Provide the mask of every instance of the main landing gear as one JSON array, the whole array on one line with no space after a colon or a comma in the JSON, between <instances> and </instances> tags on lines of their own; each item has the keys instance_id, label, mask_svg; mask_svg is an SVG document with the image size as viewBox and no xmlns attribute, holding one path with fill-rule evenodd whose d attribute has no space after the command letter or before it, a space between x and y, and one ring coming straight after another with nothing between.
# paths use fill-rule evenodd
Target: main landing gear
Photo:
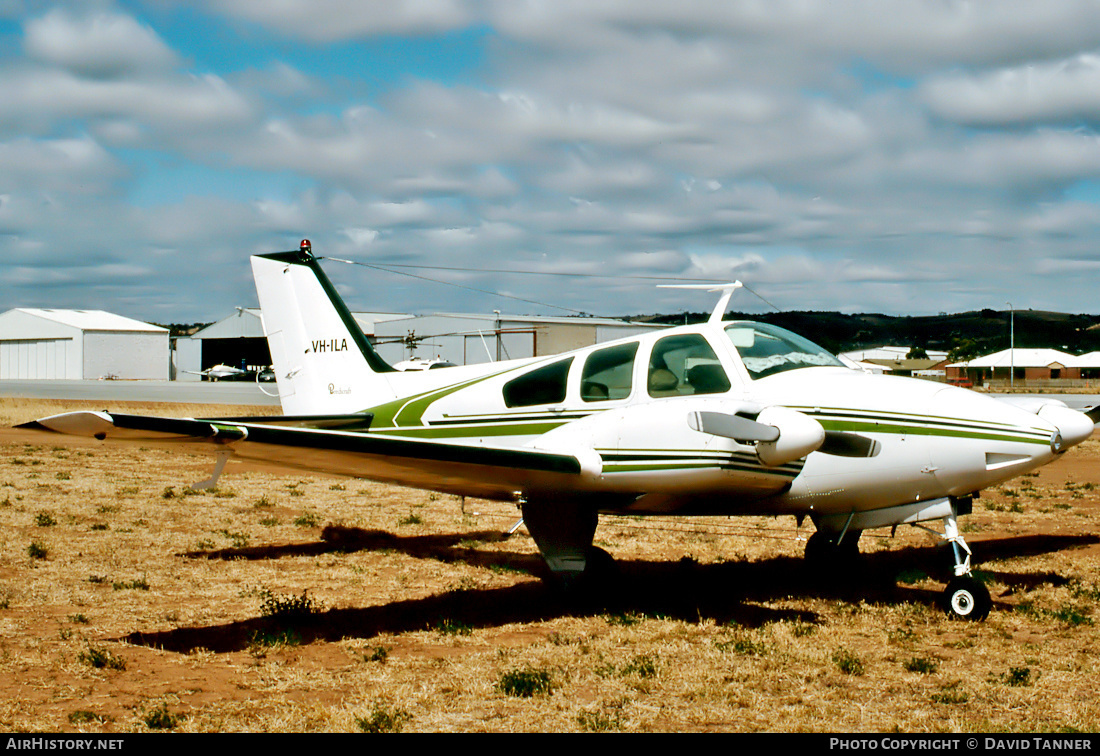
<instances>
[{"instance_id":1,"label":"main landing gear","mask_svg":"<svg viewBox=\"0 0 1100 756\"><path fill-rule=\"evenodd\" d=\"M614 560L607 551L591 545L598 521L596 508L583 502L536 500L521 502L523 523L535 542L553 577L553 582L572 595L582 594L614 571Z\"/></svg>"}]
</instances>

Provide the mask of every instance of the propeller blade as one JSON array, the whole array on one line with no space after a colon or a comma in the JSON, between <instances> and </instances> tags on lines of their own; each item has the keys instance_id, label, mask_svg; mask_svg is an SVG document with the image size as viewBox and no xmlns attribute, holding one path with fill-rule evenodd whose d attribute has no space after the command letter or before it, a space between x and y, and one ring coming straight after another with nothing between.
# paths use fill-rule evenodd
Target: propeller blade
<instances>
[{"instance_id":1,"label":"propeller blade","mask_svg":"<svg viewBox=\"0 0 1100 756\"><path fill-rule=\"evenodd\" d=\"M779 437L780 433L777 427L760 423L740 415L704 411L690 412L688 418L688 424L694 430L718 436L729 438L742 443L753 442L775 442Z\"/></svg>"},{"instance_id":2,"label":"propeller blade","mask_svg":"<svg viewBox=\"0 0 1100 756\"><path fill-rule=\"evenodd\" d=\"M878 441L855 433L836 431L825 431L825 441L816 451L835 456L858 458L874 457L880 452L881 446Z\"/></svg>"},{"instance_id":3,"label":"propeller blade","mask_svg":"<svg viewBox=\"0 0 1100 756\"><path fill-rule=\"evenodd\" d=\"M1092 408L1083 412L1095 423L1093 424L1100 422L1100 405Z\"/></svg>"},{"instance_id":4,"label":"propeller blade","mask_svg":"<svg viewBox=\"0 0 1100 756\"><path fill-rule=\"evenodd\" d=\"M688 413L688 426L695 430L716 436L725 437L744 444L755 444L756 455L765 466L774 467L800 459L819 449L825 441L825 430L819 422L801 412L780 406L771 406L761 409L755 420L740 414L700 411Z\"/></svg>"}]
</instances>

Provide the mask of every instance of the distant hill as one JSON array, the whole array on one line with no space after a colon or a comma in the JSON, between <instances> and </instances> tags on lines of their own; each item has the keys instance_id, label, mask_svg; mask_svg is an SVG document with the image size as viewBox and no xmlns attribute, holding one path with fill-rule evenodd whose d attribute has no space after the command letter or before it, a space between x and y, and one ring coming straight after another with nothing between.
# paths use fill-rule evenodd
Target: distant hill
<instances>
[{"instance_id":1,"label":"distant hill","mask_svg":"<svg viewBox=\"0 0 1100 756\"><path fill-rule=\"evenodd\" d=\"M804 336L835 353L887 345L921 347L927 350L949 351L954 359L964 359L1009 348L1010 339L1010 312L987 310L930 316L893 316L881 314L845 314L834 312L799 311L749 314L730 312L725 319L744 319L774 324ZM1052 348L1076 354L1100 350L1100 315L1081 315L1018 309L1014 316L1015 344L1017 348ZM635 319L676 325L706 321L710 313L681 313L640 316Z\"/></svg>"}]
</instances>

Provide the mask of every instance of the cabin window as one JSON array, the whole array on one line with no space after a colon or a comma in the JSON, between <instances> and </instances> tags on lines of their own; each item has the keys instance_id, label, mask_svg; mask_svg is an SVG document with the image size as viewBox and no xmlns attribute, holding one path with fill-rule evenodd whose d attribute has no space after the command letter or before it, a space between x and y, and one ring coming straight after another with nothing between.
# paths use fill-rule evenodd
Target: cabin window
<instances>
[{"instance_id":1,"label":"cabin window","mask_svg":"<svg viewBox=\"0 0 1100 756\"><path fill-rule=\"evenodd\" d=\"M651 354L648 376L648 391L651 397L659 397L723 393L730 389L731 385L716 355L706 339L698 333L665 337L656 343Z\"/></svg>"},{"instance_id":2,"label":"cabin window","mask_svg":"<svg viewBox=\"0 0 1100 756\"><path fill-rule=\"evenodd\" d=\"M531 371L506 383L503 390L504 401L507 407L521 407L564 402L566 394L566 382L572 357Z\"/></svg>"},{"instance_id":3,"label":"cabin window","mask_svg":"<svg viewBox=\"0 0 1100 756\"><path fill-rule=\"evenodd\" d=\"M745 322L735 322L725 327L725 332L738 352L751 377L757 379L781 372L802 368L820 366L843 366L839 359L811 341L779 327L761 323Z\"/></svg>"},{"instance_id":4,"label":"cabin window","mask_svg":"<svg viewBox=\"0 0 1100 756\"><path fill-rule=\"evenodd\" d=\"M584 365L581 378L580 394L582 399L587 402L607 401L627 398L631 393L634 361L638 347L637 341L596 351L589 355Z\"/></svg>"}]
</instances>

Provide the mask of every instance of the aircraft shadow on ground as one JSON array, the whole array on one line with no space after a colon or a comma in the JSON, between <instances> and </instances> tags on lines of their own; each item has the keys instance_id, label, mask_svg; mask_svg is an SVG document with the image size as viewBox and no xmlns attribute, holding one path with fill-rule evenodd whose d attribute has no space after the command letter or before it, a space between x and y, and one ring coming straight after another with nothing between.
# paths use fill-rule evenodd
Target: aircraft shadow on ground
<instances>
[{"instance_id":1,"label":"aircraft shadow on ground","mask_svg":"<svg viewBox=\"0 0 1100 756\"><path fill-rule=\"evenodd\" d=\"M542 621L564 616L665 617L694 622L704 620L753 627L780 620L821 621L814 611L771 608L762 604L786 598L814 598L880 605L924 604L938 607L941 590L905 584L898 578L925 575L941 582L949 579L951 562L942 546L886 550L862 556L854 568L830 574L810 567L803 559L791 557L703 564L687 559L676 561L621 560L604 580L581 591L567 592L536 578L509 587L462 590L368 607L335 609L297 616L255 618L205 627L188 627L154 633L134 633L119 640L184 653L202 649L222 653L246 650L262 635L292 630L302 643L405 633L449 626L473 629ZM546 573L540 558L530 553L478 551L470 542L500 540L505 536L495 531L424 536L400 536L380 531L341 528L326 530L324 542L192 553L187 556L229 559L265 559L361 550L392 550L415 556L488 568L495 567L542 576ZM983 560L1021 558L1100 543L1097 535L1010 537L979 542L977 550ZM1067 580L1055 573L1025 574L986 572L1011 593L1046 583L1061 584Z\"/></svg>"}]
</instances>

